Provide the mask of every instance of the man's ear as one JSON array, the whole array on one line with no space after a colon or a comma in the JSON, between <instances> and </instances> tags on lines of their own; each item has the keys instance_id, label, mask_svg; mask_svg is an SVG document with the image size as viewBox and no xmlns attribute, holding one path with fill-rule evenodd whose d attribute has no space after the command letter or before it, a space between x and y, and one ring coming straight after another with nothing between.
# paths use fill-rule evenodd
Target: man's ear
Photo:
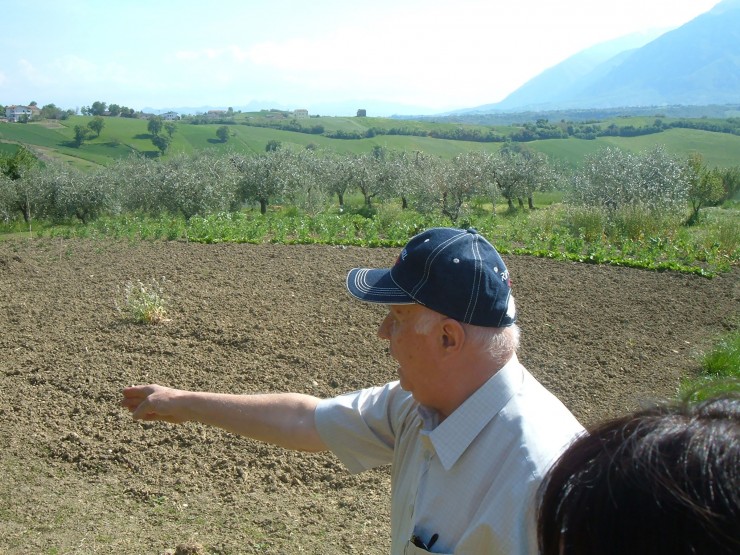
<instances>
[{"instance_id":1,"label":"man's ear","mask_svg":"<svg viewBox=\"0 0 740 555\"><path fill-rule=\"evenodd\" d=\"M464 330L460 322L451 318L447 318L441 321L441 330L440 330L443 349L449 353L458 352L463 346L465 339L465 335Z\"/></svg>"}]
</instances>

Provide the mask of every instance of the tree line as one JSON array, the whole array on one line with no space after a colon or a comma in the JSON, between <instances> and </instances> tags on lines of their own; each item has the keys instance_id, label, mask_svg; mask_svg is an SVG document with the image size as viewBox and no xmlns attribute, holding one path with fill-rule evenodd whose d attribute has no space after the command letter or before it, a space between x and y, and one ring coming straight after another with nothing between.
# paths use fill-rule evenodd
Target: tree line
<instances>
[{"instance_id":1,"label":"tree line","mask_svg":"<svg viewBox=\"0 0 740 555\"><path fill-rule=\"evenodd\" d=\"M376 147L371 153L342 155L313 149L292 150L275 143L258 155L204 151L177 155L169 159L151 159L137 155L85 174L64 163L41 163L23 146L12 155L0 155L0 218L6 222L22 217L29 225L32 219L62 222L75 219L85 224L101 216L131 213L178 214L186 218L236 211L255 205L264 214L271 203L289 204L309 213L318 213L333 205L343 211L348 194L361 194L364 214L371 215L377 203L397 202L402 209L413 209L422 214L441 214L456 223L475 205L489 204L494 208L503 198L510 210L534 208L534 193L554 189L565 190L567 203L598 211L608 217L620 210L638 207L656 217L679 216L687 223L695 222L701 209L740 192L740 167L722 171L707 168L698 155L684 160L668 154L660 147L634 155L610 147L586 158L579 169L567 170L550 161L546 156L511 142L495 153L463 153L450 160L420 152L405 152ZM155 122L150 130L156 137L167 137Z\"/></svg>"},{"instance_id":2,"label":"tree line","mask_svg":"<svg viewBox=\"0 0 740 555\"><path fill-rule=\"evenodd\" d=\"M374 126L364 130L342 130L326 131L322 124L312 124L305 125L295 119L287 121L251 121L241 122L242 125L275 129L324 136L329 138L347 140L360 140L384 135L419 136L441 139L488 143L515 142L529 142L539 140L562 139L575 138L589 140L607 136L633 137L659 133L672 128L686 128L740 135L740 118L728 118L722 122L712 121L683 119L667 122L658 117L650 124L637 126L632 124L620 125L613 123L605 126L597 122L573 122L563 121L554 123L543 118L535 121L516 125L509 133L498 133L493 129L465 126L426 129L402 125L390 127ZM233 124L237 123L233 119L224 123Z\"/></svg>"}]
</instances>

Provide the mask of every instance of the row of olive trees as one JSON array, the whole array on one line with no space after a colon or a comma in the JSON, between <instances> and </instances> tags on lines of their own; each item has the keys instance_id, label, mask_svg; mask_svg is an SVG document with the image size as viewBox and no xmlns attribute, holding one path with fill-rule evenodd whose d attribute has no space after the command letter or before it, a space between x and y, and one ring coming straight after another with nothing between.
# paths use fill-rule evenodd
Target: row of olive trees
<instances>
[{"instance_id":1,"label":"row of olive trees","mask_svg":"<svg viewBox=\"0 0 740 555\"><path fill-rule=\"evenodd\" d=\"M641 206L656 214L678 213L700 197L705 204L716 201L716 191L706 187L708 172L698 160L687 161L667 155L662 148L636 155L609 148L587 158L576 173L565 172L541 154L508 145L495 153L463 153L449 160L418 152L402 152L377 148L371 154L341 155L313 150L272 149L258 155L201 151L158 160L135 156L96 171L82 173L64 164L35 164L33 156L23 148L14 156L0 159L0 219L9 220L21 215L28 224L31 218L61 220L75 218L86 223L102 215L134 212L182 214L185 218L235 210L255 203L263 214L271 203L288 203L315 214L336 200L343 209L346 195L360 193L368 210L376 202L400 202L402 208L412 208L423 214L437 213L456 221L478 200L494 205L503 197L511 209L517 203L533 208L533 193L558 187L569 189L568 202L611 212L626 206Z\"/></svg>"},{"instance_id":2,"label":"row of olive trees","mask_svg":"<svg viewBox=\"0 0 740 555\"><path fill-rule=\"evenodd\" d=\"M346 195L357 192L362 195L366 207L371 208L374 202L399 201L403 208L411 207L423 213L439 212L455 222L476 197L493 202L502 195L512 203L514 198L530 197L534 191L552 187L555 181L551 167L542 155L526 155L516 152L461 154L448 161L419 152L409 153L377 149L370 155L340 155L307 149L296 151L279 147L253 156L236 153L220 154L204 151L163 160L133 157L92 172L81 173L68 166L50 163L45 165L25 164L22 173L3 179L0 194L0 213L6 221L19 212L28 221L30 217L58 219L74 218L87 222L105 213L145 212L150 213L179 213L186 217L238 209L254 202L264 214L270 203L284 202L313 213L323 210L335 198L343 209Z\"/></svg>"}]
</instances>

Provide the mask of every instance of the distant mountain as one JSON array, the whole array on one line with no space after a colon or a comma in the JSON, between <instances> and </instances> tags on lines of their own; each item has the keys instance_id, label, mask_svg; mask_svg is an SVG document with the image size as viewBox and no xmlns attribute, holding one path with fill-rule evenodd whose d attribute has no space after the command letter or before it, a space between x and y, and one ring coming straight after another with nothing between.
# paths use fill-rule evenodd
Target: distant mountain
<instances>
[{"instance_id":1,"label":"distant mountain","mask_svg":"<svg viewBox=\"0 0 740 555\"><path fill-rule=\"evenodd\" d=\"M637 33L599 44L578 53L555 66L546 70L522 86L499 103L485 105L459 112L485 112L493 109L498 110L518 109L522 107L533 107L544 106L543 99L551 106L560 97L567 96L574 83L581 82L588 83L597 79L633 52L661 35L664 30L647 33Z\"/></svg>"},{"instance_id":2,"label":"distant mountain","mask_svg":"<svg viewBox=\"0 0 740 555\"><path fill-rule=\"evenodd\" d=\"M307 103L305 104L288 106L279 102L254 100L245 105L232 105L233 111L252 112L273 109L291 111L297 109L307 109L310 115L351 117L356 115L359 109L365 109L368 117L388 117L394 114L405 113L429 113L429 107L407 105L369 99L363 100L352 100L336 102ZM228 106L201 106L197 107L172 107L158 108L146 107L141 110L145 113L158 114L173 111L179 114L193 115L206 113L210 110L226 110Z\"/></svg>"},{"instance_id":3,"label":"distant mountain","mask_svg":"<svg viewBox=\"0 0 740 555\"><path fill-rule=\"evenodd\" d=\"M156 114L161 114L166 112L173 111L182 115L189 115L204 114L211 110L227 110L229 106L221 106L204 105L196 107L190 106L168 107L161 107L157 108L149 107L144 107L141 111L145 113ZM255 111L274 109L283 110L293 109L298 107L289 108L276 102L268 101L252 101L246 105L238 106L230 106L236 111L252 112Z\"/></svg>"},{"instance_id":4,"label":"distant mountain","mask_svg":"<svg viewBox=\"0 0 740 555\"><path fill-rule=\"evenodd\" d=\"M711 10L676 29L639 44L641 37L635 36L608 42L586 50L545 71L500 102L466 110L457 113L480 113L500 111L557 110L580 108L607 108L637 106L698 105L740 103L740 0L725 0Z\"/></svg>"}]
</instances>

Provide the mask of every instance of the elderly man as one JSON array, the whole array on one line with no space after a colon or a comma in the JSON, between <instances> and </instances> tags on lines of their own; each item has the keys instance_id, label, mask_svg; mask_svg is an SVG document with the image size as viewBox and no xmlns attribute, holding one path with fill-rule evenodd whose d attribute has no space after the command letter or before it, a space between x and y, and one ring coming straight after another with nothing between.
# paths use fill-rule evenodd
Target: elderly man
<instances>
[{"instance_id":1,"label":"elderly man","mask_svg":"<svg viewBox=\"0 0 740 555\"><path fill-rule=\"evenodd\" d=\"M391 355L398 363L399 381L324 400L301 394L235 395L181 391L154 385L126 388L122 402L136 419L174 422L196 421L292 449L311 451L332 450L352 473L392 463L392 553L536 553L534 505L536 490L549 465L583 429L566 407L534 379L516 358L519 335L508 270L494 247L473 229L434 228L412 237L391 269L353 269L347 276L347 289L359 300L389 305L389 312L379 327L379 336L389 342Z\"/></svg>"}]
</instances>

